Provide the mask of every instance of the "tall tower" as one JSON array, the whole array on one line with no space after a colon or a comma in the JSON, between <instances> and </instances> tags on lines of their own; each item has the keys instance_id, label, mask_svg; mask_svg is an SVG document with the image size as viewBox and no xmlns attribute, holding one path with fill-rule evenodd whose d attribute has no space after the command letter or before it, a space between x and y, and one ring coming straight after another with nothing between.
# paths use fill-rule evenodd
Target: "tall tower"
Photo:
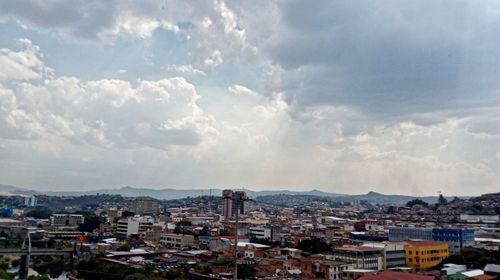
<instances>
[{"instance_id":1,"label":"tall tower","mask_svg":"<svg viewBox=\"0 0 500 280\"><path fill-rule=\"evenodd\" d=\"M225 220L227 220L231 218L232 216L232 206L233 191L231 190L223 190L222 195L222 215L223 215Z\"/></svg>"},{"instance_id":2,"label":"tall tower","mask_svg":"<svg viewBox=\"0 0 500 280\"><path fill-rule=\"evenodd\" d=\"M239 214L245 214L245 202L249 199L244 191L236 191L234 192L233 193L233 198L232 211L234 215L238 210Z\"/></svg>"}]
</instances>

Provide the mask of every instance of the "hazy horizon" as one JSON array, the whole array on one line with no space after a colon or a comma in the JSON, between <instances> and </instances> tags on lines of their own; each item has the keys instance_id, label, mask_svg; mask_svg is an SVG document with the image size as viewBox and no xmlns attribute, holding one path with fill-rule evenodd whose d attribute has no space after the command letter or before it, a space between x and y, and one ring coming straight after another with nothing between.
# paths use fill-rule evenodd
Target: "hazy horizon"
<instances>
[{"instance_id":1,"label":"hazy horizon","mask_svg":"<svg viewBox=\"0 0 500 280\"><path fill-rule=\"evenodd\" d=\"M73 191L89 188L132 186L162 186L179 188L248 186L252 189L283 188L305 191L317 189L327 192L357 194L372 191L388 194L435 195L440 191L447 195L474 195L499 191L500 179L500 1L285 1L242 2L210 1L26 1L0 2L0 184Z\"/></svg>"},{"instance_id":2,"label":"hazy horizon","mask_svg":"<svg viewBox=\"0 0 500 280\"><path fill-rule=\"evenodd\" d=\"M233 186L187 186L183 187L173 186L143 186L125 185L92 187L86 186L68 186L60 188L56 188L44 186L21 186L0 182L0 185L13 187L42 192L46 191L61 192L90 192L104 190L117 190L123 188L130 187L136 189L161 190L169 189L182 191L183 190L198 190L208 195L211 190L222 190L227 189L256 191L254 192L270 191L277 192L281 191L285 192L289 191L294 192L307 192L318 191L328 193L344 195L362 195L371 192L380 193L386 195L397 195L423 197L430 196L437 196L441 193L447 197L455 197L453 196L466 197L479 196L483 194L491 193L495 193L499 191L490 192L466 193L456 194L458 193L447 193L446 191L438 190L434 193L427 193L415 194L402 192L394 193L395 192L387 193L373 190L375 188L369 188L357 190L353 190L350 192L338 192L334 190L330 190L320 187L300 187L296 188L290 187L269 187Z\"/></svg>"}]
</instances>

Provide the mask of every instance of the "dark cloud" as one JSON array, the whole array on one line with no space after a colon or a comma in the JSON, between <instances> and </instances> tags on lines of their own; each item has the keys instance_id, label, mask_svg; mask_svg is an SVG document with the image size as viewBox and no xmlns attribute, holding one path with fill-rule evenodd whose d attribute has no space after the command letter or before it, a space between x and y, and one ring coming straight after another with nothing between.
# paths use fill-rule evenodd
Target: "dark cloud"
<instances>
[{"instance_id":1,"label":"dark cloud","mask_svg":"<svg viewBox=\"0 0 500 280\"><path fill-rule=\"evenodd\" d=\"M277 35L267 50L271 58L285 70L280 87L288 94L287 101L299 108L321 104L343 104L353 106L375 117L393 117L401 115L460 107L463 102L474 100L484 105L491 102L499 85L500 55L499 18L495 16L499 9L498 2L448 1L389 2L355 1L317 1L309 3L291 2L282 11L281 37Z\"/></svg>"}]
</instances>

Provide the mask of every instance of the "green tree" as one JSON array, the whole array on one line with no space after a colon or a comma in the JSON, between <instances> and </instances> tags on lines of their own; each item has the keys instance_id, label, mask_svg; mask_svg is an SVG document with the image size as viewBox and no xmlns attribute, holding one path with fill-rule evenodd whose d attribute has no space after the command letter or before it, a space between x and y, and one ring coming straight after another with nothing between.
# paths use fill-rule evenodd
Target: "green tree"
<instances>
[{"instance_id":1,"label":"green tree","mask_svg":"<svg viewBox=\"0 0 500 280\"><path fill-rule=\"evenodd\" d=\"M390 214L395 214L397 212L397 208L394 206L389 206L387 209L387 213Z\"/></svg>"},{"instance_id":2,"label":"green tree","mask_svg":"<svg viewBox=\"0 0 500 280\"><path fill-rule=\"evenodd\" d=\"M37 219L49 219L53 212L52 211L52 210L47 207L42 206L38 206L31 209L24 215L27 217L31 217Z\"/></svg>"},{"instance_id":3,"label":"green tree","mask_svg":"<svg viewBox=\"0 0 500 280\"><path fill-rule=\"evenodd\" d=\"M448 202L446 198L440 193L439 196L438 200L438 204L442 205L446 205Z\"/></svg>"},{"instance_id":4,"label":"green tree","mask_svg":"<svg viewBox=\"0 0 500 280\"><path fill-rule=\"evenodd\" d=\"M209 265L204 265L202 269L202 273L206 275L209 275L213 273L212 267Z\"/></svg>"},{"instance_id":5,"label":"green tree","mask_svg":"<svg viewBox=\"0 0 500 280\"><path fill-rule=\"evenodd\" d=\"M134 273L130 275L128 275L123 279L128 280L145 280L149 278L145 275L141 273Z\"/></svg>"},{"instance_id":6,"label":"green tree","mask_svg":"<svg viewBox=\"0 0 500 280\"><path fill-rule=\"evenodd\" d=\"M14 279L14 274L6 272L5 270L0 268L0 279L8 279L6 280Z\"/></svg>"},{"instance_id":7,"label":"green tree","mask_svg":"<svg viewBox=\"0 0 500 280\"><path fill-rule=\"evenodd\" d=\"M222 257L223 258L220 258L214 263L218 265L223 265L234 266L234 261L230 259Z\"/></svg>"},{"instance_id":8,"label":"green tree","mask_svg":"<svg viewBox=\"0 0 500 280\"><path fill-rule=\"evenodd\" d=\"M239 264L237 269L237 273L238 279L255 279L256 273L256 271L254 267L246 264Z\"/></svg>"},{"instance_id":9,"label":"green tree","mask_svg":"<svg viewBox=\"0 0 500 280\"><path fill-rule=\"evenodd\" d=\"M445 263L465 264L468 268L477 269L483 269L486 264L493 264L500 263L500 252L488 251L483 249L471 248L463 248L459 254L450 255L437 266L440 267Z\"/></svg>"},{"instance_id":10,"label":"green tree","mask_svg":"<svg viewBox=\"0 0 500 280\"><path fill-rule=\"evenodd\" d=\"M11 266L13 267L17 267L19 266L21 261L19 260L21 259L13 259L11 262Z\"/></svg>"},{"instance_id":11,"label":"green tree","mask_svg":"<svg viewBox=\"0 0 500 280\"><path fill-rule=\"evenodd\" d=\"M120 216L125 217L130 217L135 215L135 213L130 211L124 210L126 211L122 211L122 215Z\"/></svg>"},{"instance_id":12,"label":"green tree","mask_svg":"<svg viewBox=\"0 0 500 280\"><path fill-rule=\"evenodd\" d=\"M53 257L51 260L43 262L39 264L37 264L32 268L40 274L49 274L51 277L56 278L60 276L63 273L64 269L64 264L61 258L57 257Z\"/></svg>"},{"instance_id":13,"label":"green tree","mask_svg":"<svg viewBox=\"0 0 500 280\"><path fill-rule=\"evenodd\" d=\"M182 227L187 226L192 226L192 225L191 221L184 220L179 222L175 225L178 226Z\"/></svg>"},{"instance_id":14,"label":"green tree","mask_svg":"<svg viewBox=\"0 0 500 280\"><path fill-rule=\"evenodd\" d=\"M7 259L2 259L4 258L0 259L0 269L7 270L9 267L9 260Z\"/></svg>"},{"instance_id":15,"label":"green tree","mask_svg":"<svg viewBox=\"0 0 500 280\"><path fill-rule=\"evenodd\" d=\"M192 234L194 233L185 228L186 227L192 226L192 223L189 221L184 221L184 220L177 223L175 229L174 228L174 233L179 234Z\"/></svg>"},{"instance_id":16,"label":"green tree","mask_svg":"<svg viewBox=\"0 0 500 280\"><path fill-rule=\"evenodd\" d=\"M82 232L88 232L90 233L94 231L94 229L95 229L99 228L100 224L106 222L106 220L104 217L100 217L93 214L88 213L87 215L84 215L84 223L83 223L78 226L78 230Z\"/></svg>"},{"instance_id":17,"label":"green tree","mask_svg":"<svg viewBox=\"0 0 500 280\"><path fill-rule=\"evenodd\" d=\"M408 207L413 207L415 205L421 205L427 207L428 205L429 204L424 201L420 199L414 199L412 200L407 202L406 205Z\"/></svg>"},{"instance_id":18,"label":"green tree","mask_svg":"<svg viewBox=\"0 0 500 280\"><path fill-rule=\"evenodd\" d=\"M124 244L120 246L115 250L120 251L129 251L131 250L131 246L128 244Z\"/></svg>"},{"instance_id":19,"label":"green tree","mask_svg":"<svg viewBox=\"0 0 500 280\"><path fill-rule=\"evenodd\" d=\"M328 252L332 249L331 248L327 243L318 238L310 238L312 239L307 239L303 240L298 244L297 248L303 251L308 252L312 254L319 254Z\"/></svg>"}]
</instances>

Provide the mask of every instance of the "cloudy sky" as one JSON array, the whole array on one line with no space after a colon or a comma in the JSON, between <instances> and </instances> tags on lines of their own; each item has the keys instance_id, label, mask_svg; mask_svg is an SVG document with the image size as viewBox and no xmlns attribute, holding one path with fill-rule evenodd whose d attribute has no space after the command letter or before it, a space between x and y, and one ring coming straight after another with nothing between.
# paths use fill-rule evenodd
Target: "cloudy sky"
<instances>
[{"instance_id":1,"label":"cloudy sky","mask_svg":"<svg viewBox=\"0 0 500 280\"><path fill-rule=\"evenodd\" d=\"M500 4L499 0L483 1L198 1L19 1L0 1L0 183L51 190L78 190L120 186L193 188L198 187L243 187L259 190L279 189L308 190L315 188L330 192L351 193L379 192L417 195L443 193L447 195L471 195L500 190Z\"/></svg>"}]
</instances>

